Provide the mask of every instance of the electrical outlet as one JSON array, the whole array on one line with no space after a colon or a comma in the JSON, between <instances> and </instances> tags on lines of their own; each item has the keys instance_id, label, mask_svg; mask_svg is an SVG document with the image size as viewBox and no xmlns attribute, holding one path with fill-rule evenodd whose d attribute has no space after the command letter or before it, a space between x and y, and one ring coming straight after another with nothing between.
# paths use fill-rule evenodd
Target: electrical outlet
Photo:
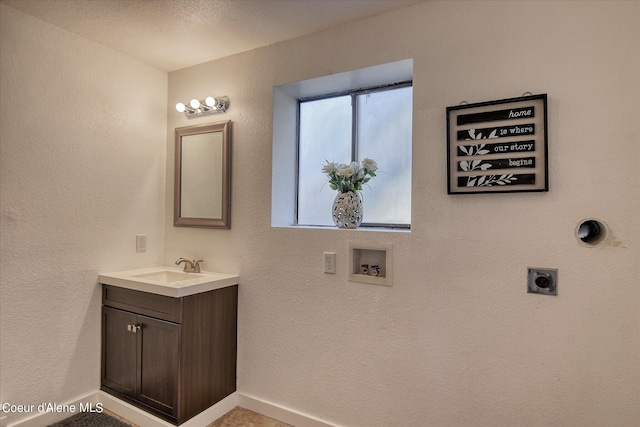
<instances>
[{"instance_id":1,"label":"electrical outlet","mask_svg":"<svg viewBox=\"0 0 640 427\"><path fill-rule=\"evenodd\" d=\"M138 234L140 235L136 235L136 252L146 252L147 246L147 235L143 234Z\"/></svg>"},{"instance_id":2,"label":"electrical outlet","mask_svg":"<svg viewBox=\"0 0 640 427\"><path fill-rule=\"evenodd\" d=\"M324 273L327 274L335 274L336 270L336 253L334 252L324 252L323 256L324 266Z\"/></svg>"}]
</instances>

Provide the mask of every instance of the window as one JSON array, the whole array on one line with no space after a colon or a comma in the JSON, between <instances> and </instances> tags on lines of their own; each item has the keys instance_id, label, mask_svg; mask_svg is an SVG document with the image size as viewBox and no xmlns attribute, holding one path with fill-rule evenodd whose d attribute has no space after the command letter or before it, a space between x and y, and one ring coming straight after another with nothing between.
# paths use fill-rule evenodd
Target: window
<instances>
[{"instance_id":1,"label":"window","mask_svg":"<svg viewBox=\"0 0 640 427\"><path fill-rule=\"evenodd\" d=\"M364 222L359 229L374 226L410 229L411 204L412 100L413 59L404 60L273 86L273 97L271 223L272 227L313 226L334 226L331 217L331 206L337 193L329 187L321 170L327 160L345 164L353 159L372 158L378 163L377 175L362 192L364 207Z\"/></svg>"},{"instance_id":2,"label":"window","mask_svg":"<svg viewBox=\"0 0 640 427\"><path fill-rule=\"evenodd\" d=\"M378 165L377 175L362 191L364 214L363 226L410 228L411 218L412 87L410 82L396 84L348 92L330 96L316 97L299 100L297 225L333 226L330 208L337 193L326 185L326 176L320 172L326 162L347 163L368 158L375 160Z\"/></svg>"}]
</instances>

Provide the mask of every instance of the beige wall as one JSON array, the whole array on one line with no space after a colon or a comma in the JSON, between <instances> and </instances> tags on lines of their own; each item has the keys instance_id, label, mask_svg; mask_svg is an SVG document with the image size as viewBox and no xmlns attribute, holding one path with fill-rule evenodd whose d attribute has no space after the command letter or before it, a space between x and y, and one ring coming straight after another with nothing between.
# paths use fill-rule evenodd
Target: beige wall
<instances>
[{"instance_id":1,"label":"beige wall","mask_svg":"<svg viewBox=\"0 0 640 427\"><path fill-rule=\"evenodd\" d=\"M500 426L637 425L640 421L640 340L639 263L640 255L640 105L640 6L638 2L432 2L169 74L164 73L0 5L1 78L0 402L66 402L99 388L99 293L96 281L98 273L172 262L179 256L203 258L207 269L240 272L239 391L344 426ZM410 233L270 228L272 86L406 58L414 58L414 122L413 229ZM550 193L446 196L445 108L463 101L476 102L517 96L525 92L549 93ZM172 110L175 103L206 94L230 96L233 108L223 118L234 121L232 229L228 231L172 227L173 128L212 120L188 120ZM390 288L347 282L347 241L385 242L394 244L394 286ZM527 266L559 268L559 296L550 297L525 294ZM588 216L607 222L613 236L602 246L587 249L573 236L577 223ZM321 274L323 251L337 252L337 275ZM149 235L148 253L135 254L135 237L139 232Z\"/></svg>"},{"instance_id":2,"label":"beige wall","mask_svg":"<svg viewBox=\"0 0 640 427\"><path fill-rule=\"evenodd\" d=\"M228 95L233 105L226 116L188 120L182 114L168 114L165 262L184 256L204 259L207 269L240 272L239 391L345 426L444 426L483 425L502 426L637 425L640 421L639 265L640 170L639 139L640 11L638 2L432 2L169 74L169 107L195 96ZM414 58L413 228L410 233L270 228L272 86L407 58ZM520 96L524 92L549 94L550 193L447 196L445 110L447 106ZM230 231L175 228L171 225L173 127L224 119L233 120L233 178L232 227ZM347 241L385 242L394 244L394 286L390 288L347 282ZM528 266L559 268L559 295L554 297L526 294L526 275ZM613 236L598 248L580 246L574 234L579 221L592 216L609 225ZM337 275L322 274L322 252L337 252Z\"/></svg>"},{"instance_id":3,"label":"beige wall","mask_svg":"<svg viewBox=\"0 0 640 427\"><path fill-rule=\"evenodd\" d=\"M0 403L37 404L44 402L65 403L98 389L100 382L100 290L96 281L99 273L162 263L163 257L167 74L0 4L1 58L0 81L0 154L0 221ZM135 234L148 234L148 249L145 253L135 253ZM22 417L15 413L12 422Z\"/></svg>"}]
</instances>

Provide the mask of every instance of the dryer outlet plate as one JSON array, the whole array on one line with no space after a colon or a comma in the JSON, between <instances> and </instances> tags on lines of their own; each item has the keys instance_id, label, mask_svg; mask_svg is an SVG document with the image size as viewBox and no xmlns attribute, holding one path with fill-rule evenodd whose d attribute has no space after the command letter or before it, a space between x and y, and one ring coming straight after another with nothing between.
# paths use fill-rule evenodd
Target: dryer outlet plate
<instances>
[{"instance_id":1,"label":"dryer outlet plate","mask_svg":"<svg viewBox=\"0 0 640 427\"><path fill-rule=\"evenodd\" d=\"M557 295L558 283L558 269L528 268L527 293L534 293L546 295Z\"/></svg>"}]
</instances>

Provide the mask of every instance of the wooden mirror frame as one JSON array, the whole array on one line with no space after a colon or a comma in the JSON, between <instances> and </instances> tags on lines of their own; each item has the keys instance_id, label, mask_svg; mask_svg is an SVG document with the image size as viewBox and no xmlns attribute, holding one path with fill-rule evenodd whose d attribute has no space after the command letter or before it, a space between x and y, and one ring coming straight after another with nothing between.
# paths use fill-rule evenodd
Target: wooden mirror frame
<instances>
[{"instance_id":1,"label":"wooden mirror frame","mask_svg":"<svg viewBox=\"0 0 640 427\"><path fill-rule=\"evenodd\" d=\"M212 123L175 128L175 158L174 181L174 226L209 228L226 229L230 229L231 179L231 121ZM182 192L182 138L185 136L211 133L222 132L222 184L221 218L198 218L182 216L181 210Z\"/></svg>"}]
</instances>

